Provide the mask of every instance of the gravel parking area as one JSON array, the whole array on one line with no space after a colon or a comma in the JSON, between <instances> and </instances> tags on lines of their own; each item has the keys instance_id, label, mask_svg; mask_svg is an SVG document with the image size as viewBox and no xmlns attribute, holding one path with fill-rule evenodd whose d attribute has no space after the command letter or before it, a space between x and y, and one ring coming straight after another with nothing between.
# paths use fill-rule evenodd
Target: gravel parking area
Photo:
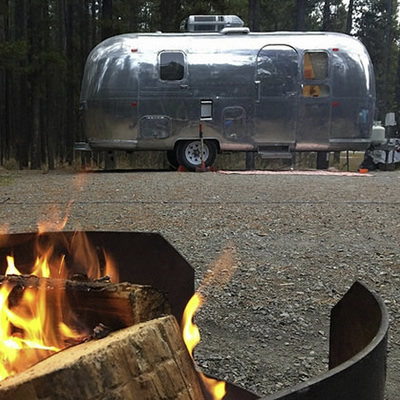
<instances>
[{"instance_id":1,"label":"gravel parking area","mask_svg":"<svg viewBox=\"0 0 400 400\"><path fill-rule=\"evenodd\" d=\"M390 313L390 326L386 399L397 400L400 387L400 217L400 171L350 175L329 173L322 176L316 172L306 175L296 173L247 175L214 173L191 173L159 171L131 171L78 173L68 170L41 172L0 170L0 229L11 233L36 231L38 221L61 221L69 207L67 230L95 230L160 232L188 261L196 270L196 288L200 286L207 272L221 259L224 264L222 277L203 290L207 302L195 317L203 339L194 353L199 366L207 373L229 381L261 395L267 395L327 371L330 310L356 280L360 280L382 297Z\"/></svg>"}]
</instances>

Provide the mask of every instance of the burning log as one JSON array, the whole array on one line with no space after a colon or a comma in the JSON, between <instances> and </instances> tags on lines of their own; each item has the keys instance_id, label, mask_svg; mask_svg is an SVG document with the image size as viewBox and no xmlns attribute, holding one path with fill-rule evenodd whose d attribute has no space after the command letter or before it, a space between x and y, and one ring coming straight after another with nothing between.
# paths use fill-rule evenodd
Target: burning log
<instances>
[{"instance_id":1,"label":"burning log","mask_svg":"<svg viewBox=\"0 0 400 400\"><path fill-rule=\"evenodd\" d=\"M0 379L19 373L54 353L66 348L94 338L100 338L113 331L156 318L170 313L170 307L163 293L150 286L125 283L114 284L104 281L91 281L87 279L80 281L46 278L39 278L33 275L8 275L0 277L0 318L1 322L0 341Z\"/></svg>"},{"instance_id":2,"label":"burning log","mask_svg":"<svg viewBox=\"0 0 400 400\"><path fill-rule=\"evenodd\" d=\"M65 294L65 308L69 309L74 313L81 324L92 330L100 323L112 330L116 330L171 313L170 306L164 294L151 286L126 283L113 284L107 281L93 281L85 280L81 281L47 278L41 278L31 275L9 275L0 277L0 287L6 283L11 284L14 288L8 300L12 303L17 303L24 289L44 287L49 297L55 299L60 298L60 293Z\"/></svg>"},{"instance_id":3,"label":"burning log","mask_svg":"<svg viewBox=\"0 0 400 400\"><path fill-rule=\"evenodd\" d=\"M0 399L5 400L37 400L42 399L73 400L78 398L96 400L129 400L133 399L150 400L160 399L205 400L193 363L183 341L176 319L172 316L166 316L139 324L114 332L102 339L83 343L60 352L35 365L28 370L0 382Z\"/></svg>"}]
</instances>

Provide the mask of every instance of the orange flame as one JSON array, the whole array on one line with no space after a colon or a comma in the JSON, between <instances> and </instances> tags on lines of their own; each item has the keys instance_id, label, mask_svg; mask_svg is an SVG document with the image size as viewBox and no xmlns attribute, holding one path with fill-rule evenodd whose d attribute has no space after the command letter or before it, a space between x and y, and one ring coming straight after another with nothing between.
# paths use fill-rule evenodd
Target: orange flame
<instances>
[{"instance_id":1,"label":"orange flame","mask_svg":"<svg viewBox=\"0 0 400 400\"><path fill-rule=\"evenodd\" d=\"M193 356L193 351L194 349L200 341L200 332L197 326L193 322L193 317L196 312L204 303L204 299L197 291L189 301L184 310L182 322L182 332L183 338L189 353L194 361ZM225 382L213 379L206 376L200 371L197 372L202 380L205 387L212 396L214 400L222 400L226 393Z\"/></svg>"},{"instance_id":2,"label":"orange flame","mask_svg":"<svg viewBox=\"0 0 400 400\"><path fill-rule=\"evenodd\" d=\"M24 370L41 360L75 343L79 343L87 337L89 333L85 328L75 329L75 316L69 307L65 307L65 290L47 290L48 278L55 278L65 286L65 280L68 276L68 270L65 260L65 254L57 254L54 244L45 242L40 244L38 239L36 260L30 274L40 278L38 286L21 287L17 280L9 275L21 275L12 256L7 256L7 269L5 275L10 277L0 282L0 380ZM73 254L75 265L88 266L87 271L81 271L93 279L100 279L100 261L94 257L95 252L86 238L83 234L74 236L69 247L77 254ZM105 272L116 278L115 268L109 257L104 253L106 263Z\"/></svg>"},{"instance_id":3,"label":"orange flame","mask_svg":"<svg viewBox=\"0 0 400 400\"><path fill-rule=\"evenodd\" d=\"M184 311L183 315L182 324L182 332L185 343L190 355L193 360L193 351L194 349L200 341L200 332L197 326L192 322L194 315L199 308L204 304L204 299L197 291L191 298L187 304Z\"/></svg>"},{"instance_id":4,"label":"orange flame","mask_svg":"<svg viewBox=\"0 0 400 400\"><path fill-rule=\"evenodd\" d=\"M197 326L193 323L193 319L196 312L204 303L204 299L200 292L203 292L211 286L226 284L231 278L235 271L237 264L235 261L235 252L233 247L230 243L228 246L217 259L208 271L198 291L191 298L185 308L182 320L182 335L188 351L194 363L193 353L194 349L200 341L200 332ZM214 400L222 400L226 394L226 382L220 381L207 377L201 371L197 371L205 388Z\"/></svg>"}]
</instances>

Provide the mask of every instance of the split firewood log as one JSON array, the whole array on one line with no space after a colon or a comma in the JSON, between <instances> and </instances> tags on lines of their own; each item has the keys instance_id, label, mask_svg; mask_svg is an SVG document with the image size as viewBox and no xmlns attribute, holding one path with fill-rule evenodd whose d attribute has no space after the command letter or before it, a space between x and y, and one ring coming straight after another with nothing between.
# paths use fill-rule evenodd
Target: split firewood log
<instances>
[{"instance_id":1,"label":"split firewood log","mask_svg":"<svg viewBox=\"0 0 400 400\"><path fill-rule=\"evenodd\" d=\"M0 382L0 399L5 400L122 400L205 400L194 365L184 343L176 319L170 315L135 325L112 333L104 338L83 343L57 353L27 370Z\"/></svg>"},{"instance_id":2,"label":"split firewood log","mask_svg":"<svg viewBox=\"0 0 400 400\"><path fill-rule=\"evenodd\" d=\"M0 287L6 283L12 284L14 288L9 298L10 305L19 301L25 288L44 288L49 298L47 302L51 303L52 299L58 299L61 294L65 294L65 307L69 307L83 325L92 330L101 323L111 330L119 329L133 325L137 323L153 319L171 313L171 307L167 300L166 294L151 286L126 283L119 283L115 284L105 281L91 281L85 280L81 281L45 278L41 278L31 275L9 275L0 277Z\"/></svg>"}]
</instances>

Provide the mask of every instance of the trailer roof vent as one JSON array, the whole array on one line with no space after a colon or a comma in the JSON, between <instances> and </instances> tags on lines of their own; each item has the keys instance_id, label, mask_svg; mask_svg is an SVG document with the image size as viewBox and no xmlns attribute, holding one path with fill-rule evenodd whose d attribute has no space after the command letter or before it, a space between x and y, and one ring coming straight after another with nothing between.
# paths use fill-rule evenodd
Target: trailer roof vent
<instances>
[{"instance_id":1,"label":"trailer roof vent","mask_svg":"<svg viewBox=\"0 0 400 400\"><path fill-rule=\"evenodd\" d=\"M218 32L225 28L238 28L243 27L244 23L238 16L234 15L193 15L184 20L183 20L180 26L181 31L190 32L197 32L201 33L208 32Z\"/></svg>"}]
</instances>

